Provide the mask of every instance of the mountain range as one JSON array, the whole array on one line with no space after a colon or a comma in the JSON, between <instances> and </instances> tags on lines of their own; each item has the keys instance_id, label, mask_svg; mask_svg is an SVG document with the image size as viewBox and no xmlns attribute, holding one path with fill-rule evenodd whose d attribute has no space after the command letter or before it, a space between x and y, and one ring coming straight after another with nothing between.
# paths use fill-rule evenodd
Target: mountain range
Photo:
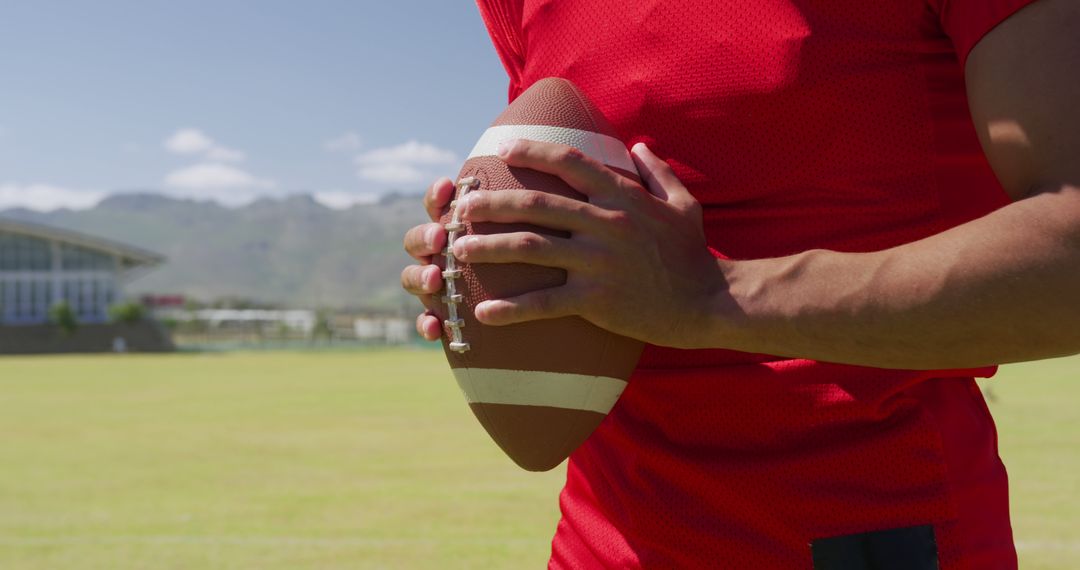
<instances>
[{"instance_id":1,"label":"mountain range","mask_svg":"<svg viewBox=\"0 0 1080 570\"><path fill-rule=\"evenodd\" d=\"M228 208L213 202L177 199L149 193L114 194L90 209L41 212L23 209L0 210L0 216L54 226L115 240L163 254L167 259L164 264L131 281L125 288L129 294L179 294L205 301L231 297L301 307L397 309L414 304L400 288L399 271L409 260L402 250L402 236L409 227L427 220L418 195L391 194L372 204L361 204L342 210L327 208L306 194L277 199L261 199L242 207Z\"/></svg>"}]
</instances>

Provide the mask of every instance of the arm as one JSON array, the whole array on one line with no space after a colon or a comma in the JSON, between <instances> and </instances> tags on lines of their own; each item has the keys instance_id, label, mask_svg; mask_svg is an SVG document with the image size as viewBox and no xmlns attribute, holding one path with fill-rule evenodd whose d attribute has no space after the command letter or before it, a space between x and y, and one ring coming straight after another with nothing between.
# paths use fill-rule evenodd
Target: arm
<instances>
[{"instance_id":1,"label":"arm","mask_svg":"<svg viewBox=\"0 0 1080 570\"><path fill-rule=\"evenodd\" d=\"M1070 0L1042 0L1011 17L982 40L968 59L967 80L974 119L993 169L1016 202L992 214L927 239L880 252L860 254L816 250L784 258L750 261L717 261L704 254L700 209L668 167L641 144L631 151L647 188L636 188L566 147L526 141L508 143L503 159L509 164L557 174L588 197L588 206L532 192L473 194L461 214L473 221L523 221L570 230L572 238L554 239L536 235L471 237L453 244L456 256L471 263L522 262L567 268L568 285L478 305L477 319L495 325L577 314L604 328L651 343L684 348L716 347L869 366L919 369L964 368L1080 352L1080 111L1073 102L1080 101L1080 43L1071 38L1080 25L1080 12ZM425 268L415 265L402 280L409 291L427 295L437 283L419 278ZM424 246L415 231L405 245L420 260L442 242ZM417 327L428 338L438 338L438 319L426 314Z\"/></svg>"},{"instance_id":2,"label":"arm","mask_svg":"<svg viewBox=\"0 0 1080 570\"><path fill-rule=\"evenodd\" d=\"M1045 191L980 219L917 242L876 253L848 254L816 250L785 258L722 264L730 286L715 310L713 344L760 352L879 367L922 369L961 368L1066 355L1080 351L1080 189L1064 188L1057 191Z\"/></svg>"},{"instance_id":3,"label":"arm","mask_svg":"<svg viewBox=\"0 0 1080 570\"><path fill-rule=\"evenodd\" d=\"M1014 203L987 216L917 242L868 255L815 251L780 259L724 264L730 298L718 304L714 343L748 350L883 367L914 368L965 367L1066 355L1080 351L1080 49L1080 6L1068 0L1043 0L1025 8L991 32L973 49L966 68L970 105L988 159ZM731 318L732 301L745 315Z\"/></svg>"}]
</instances>

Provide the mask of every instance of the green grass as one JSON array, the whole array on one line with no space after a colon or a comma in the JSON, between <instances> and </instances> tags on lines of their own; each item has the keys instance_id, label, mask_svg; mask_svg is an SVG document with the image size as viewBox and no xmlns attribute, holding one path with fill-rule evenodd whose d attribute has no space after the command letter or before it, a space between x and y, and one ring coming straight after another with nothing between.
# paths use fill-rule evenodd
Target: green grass
<instances>
[{"instance_id":1,"label":"green grass","mask_svg":"<svg viewBox=\"0 0 1080 570\"><path fill-rule=\"evenodd\" d=\"M532 475L515 468L490 442L465 407L438 351L395 350L358 352L202 354L4 358L0 362L0 569L252 568L543 568L557 515L556 497L564 470ZM1069 568L1080 555L1080 414L1080 358L1006 367L992 382L1002 447L1012 480L1014 523L1024 568Z\"/></svg>"},{"instance_id":2,"label":"green grass","mask_svg":"<svg viewBox=\"0 0 1080 570\"><path fill-rule=\"evenodd\" d=\"M995 378L983 382L993 396L990 406L998 427L1000 450L1009 472L1012 520L1022 570L1075 569L1080 558L1080 411L1080 357L1004 366Z\"/></svg>"},{"instance_id":3,"label":"green grass","mask_svg":"<svg viewBox=\"0 0 1080 570\"><path fill-rule=\"evenodd\" d=\"M471 417L438 351L413 351L16 358L0 361L0 568L36 569L207 568L460 568L542 566L557 516L556 495L561 473L525 474L508 462Z\"/></svg>"}]
</instances>

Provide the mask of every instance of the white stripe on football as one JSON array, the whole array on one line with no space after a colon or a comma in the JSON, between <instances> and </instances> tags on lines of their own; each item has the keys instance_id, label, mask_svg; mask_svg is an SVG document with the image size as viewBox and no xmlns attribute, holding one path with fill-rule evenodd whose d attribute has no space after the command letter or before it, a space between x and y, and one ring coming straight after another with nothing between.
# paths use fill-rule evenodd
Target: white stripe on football
<instances>
[{"instance_id":1,"label":"white stripe on football","mask_svg":"<svg viewBox=\"0 0 1080 570\"><path fill-rule=\"evenodd\" d=\"M479 403L539 406L592 411L607 415L628 383L619 379L601 376L588 376L575 374L539 371L470 368L454 368L453 372L464 395L469 403Z\"/></svg>"},{"instance_id":2,"label":"white stripe on football","mask_svg":"<svg viewBox=\"0 0 1080 570\"><path fill-rule=\"evenodd\" d=\"M577 148L590 157L610 167L618 168L630 172L636 172L636 168L623 142L613 137L589 131L570 128L541 125L499 125L488 128L483 134L470 153L468 159L485 156L495 156L498 144L506 140L520 139L561 144Z\"/></svg>"}]
</instances>

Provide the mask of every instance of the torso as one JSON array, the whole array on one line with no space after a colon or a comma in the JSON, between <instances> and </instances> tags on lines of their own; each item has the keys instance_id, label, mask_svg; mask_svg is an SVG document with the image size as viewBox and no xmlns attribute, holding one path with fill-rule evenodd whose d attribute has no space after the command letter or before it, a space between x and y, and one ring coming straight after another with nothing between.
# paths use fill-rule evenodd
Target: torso
<instances>
[{"instance_id":1,"label":"torso","mask_svg":"<svg viewBox=\"0 0 1080 570\"><path fill-rule=\"evenodd\" d=\"M520 4L520 68L512 71L511 95L546 76L573 80L607 116L627 144L646 140L704 205L708 244L725 256L742 259L784 255L816 248L867 252L917 240L990 212L1008 202L981 153L969 116L957 57L927 6L915 0L881 2L760 0L669 2L657 0L526 0ZM560 526L553 545L553 566L658 566L754 568L812 568L808 545L815 539L888 528L934 525L944 569L978 559L1015 565L1008 520L1004 469L997 459L994 427L971 377L991 374L993 369L924 372L886 371L723 351L683 351L650 347L622 399L593 437L571 459ZM962 490L970 479L982 482L978 499ZM976 534L1000 546L973 551ZM490 23L500 1L480 2Z\"/></svg>"}]
</instances>

